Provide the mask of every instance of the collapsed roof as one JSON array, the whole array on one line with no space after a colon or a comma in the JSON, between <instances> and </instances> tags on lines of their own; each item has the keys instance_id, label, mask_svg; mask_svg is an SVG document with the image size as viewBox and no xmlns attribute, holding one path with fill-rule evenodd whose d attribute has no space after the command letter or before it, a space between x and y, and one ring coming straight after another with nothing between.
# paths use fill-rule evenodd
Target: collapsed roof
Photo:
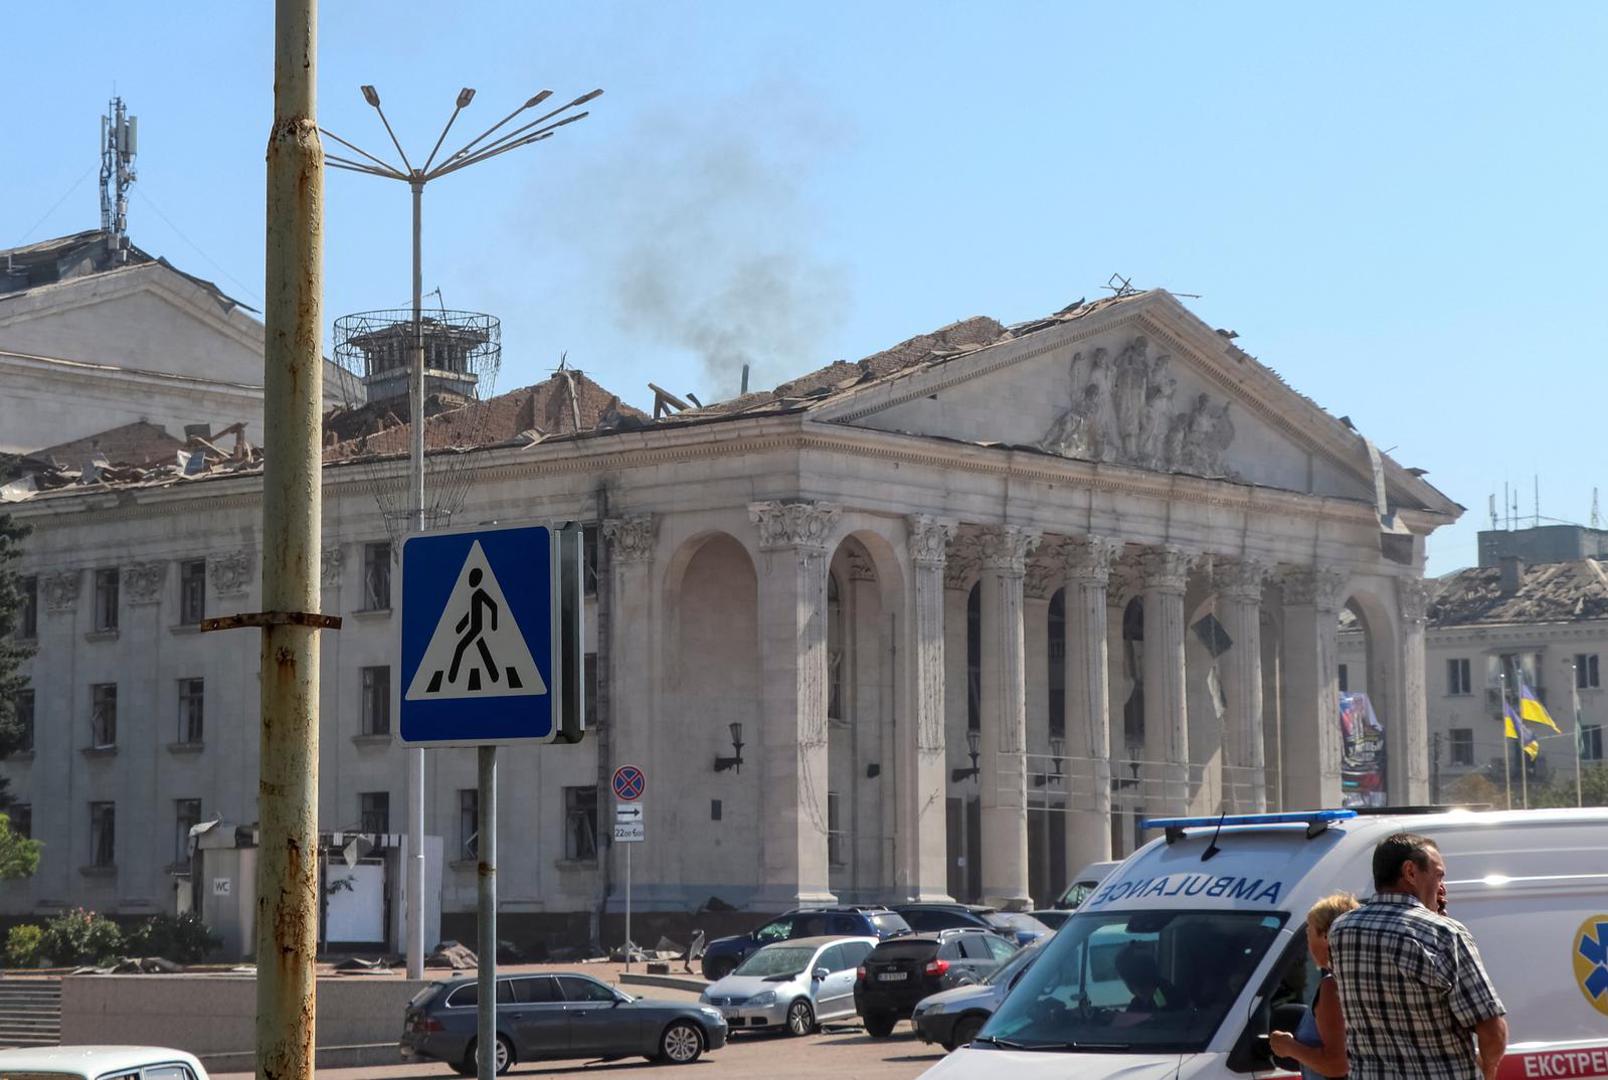
<instances>
[{"instance_id":1,"label":"collapsed roof","mask_svg":"<svg viewBox=\"0 0 1608 1080\"><path fill-rule=\"evenodd\" d=\"M128 267L156 264L166 268L204 289L224 308L236 307L253 312L257 310L224 293L216 284L182 271L162 257L154 256L131 244L121 254L110 249L106 231L94 229L8 249L0 249L0 303L57 283L122 270Z\"/></svg>"},{"instance_id":2,"label":"collapsed roof","mask_svg":"<svg viewBox=\"0 0 1608 1080\"><path fill-rule=\"evenodd\" d=\"M1608 574L1599 560L1589 558L1562 562L1513 566L1508 573L1517 572L1517 582L1510 578L1505 588L1502 567L1473 567L1454 572L1431 582L1432 600L1429 610L1429 626L1439 628L1506 624L1578 622L1608 618Z\"/></svg>"}]
</instances>

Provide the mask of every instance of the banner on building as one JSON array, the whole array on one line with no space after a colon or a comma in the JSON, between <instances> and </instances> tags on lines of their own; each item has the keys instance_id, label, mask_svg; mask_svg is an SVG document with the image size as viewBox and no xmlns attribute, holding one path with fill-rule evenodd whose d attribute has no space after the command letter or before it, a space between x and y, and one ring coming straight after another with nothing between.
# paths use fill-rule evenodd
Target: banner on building
<instances>
[{"instance_id":1,"label":"banner on building","mask_svg":"<svg viewBox=\"0 0 1608 1080\"><path fill-rule=\"evenodd\" d=\"M1374 807L1387 805L1388 800L1386 786L1386 746L1384 732L1366 693L1341 692L1339 716L1342 739L1342 807Z\"/></svg>"}]
</instances>

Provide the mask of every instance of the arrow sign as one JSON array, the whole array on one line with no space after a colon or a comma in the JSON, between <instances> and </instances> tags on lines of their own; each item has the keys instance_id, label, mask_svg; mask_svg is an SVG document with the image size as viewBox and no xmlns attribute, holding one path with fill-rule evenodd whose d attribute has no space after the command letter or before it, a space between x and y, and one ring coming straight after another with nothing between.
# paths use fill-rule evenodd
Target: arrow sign
<instances>
[{"instance_id":1,"label":"arrow sign","mask_svg":"<svg viewBox=\"0 0 1608 1080\"><path fill-rule=\"evenodd\" d=\"M616 822L622 823L639 821L643 820L643 807L639 802L630 804L616 804Z\"/></svg>"}]
</instances>

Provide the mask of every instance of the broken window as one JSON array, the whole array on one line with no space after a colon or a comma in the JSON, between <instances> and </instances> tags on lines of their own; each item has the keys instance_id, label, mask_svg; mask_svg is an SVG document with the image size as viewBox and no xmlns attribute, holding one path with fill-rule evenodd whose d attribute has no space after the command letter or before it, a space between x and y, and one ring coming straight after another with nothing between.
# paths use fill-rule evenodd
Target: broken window
<instances>
[{"instance_id":1,"label":"broken window","mask_svg":"<svg viewBox=\"0 0 1608 1080\"><path fill-rule=\"evenodd\" d=\"M1455 658L1447 660L1447 695L1466 695L1471 693L1471 673L1470 660L1466 658Z\"/></svg>"},{"instance_id":2,"label":"broken window","mask_svg":"<svg viewBox=\"0 0 1608 1080\"><path fill-rule=\"evenodd\" d=\"M35 713L35 692L31 689L24 689L18 692L14 702L15 717L19 732L18 753L28 753L34 750Z\"/></svg>"},{"instance_id":3,"label":"broken window","mask_svg":"<svg viewBox=\"0 0 1608 1080\"><path fill-rule=\"evenodd\" d=\"M204 740L204 680L199 678L186 678L178 681L178 729L177 738L180 743L199 744Z\"/></svg>"},{"instance_id":4,"label":"broken window","mask_svg":"<svg viewBox=\"0 0 1608 1080\"><path fill-rule=\"evenodd\" d=\"M206 564L204 559L186 560L180 564L179 583L179 624L184 625L197 625L204 619Z\"/></svg>"},{"instance_id":5,"label":"broken window","mask_svg":"<svg viewBox=\"0 0 1608 1080\"><path fill-rule=\"evenodd\" d=\"M595 786L564 787L565 821L565 859L573 861L588 861L596 859L597 809L597 790Z\"/></svg>"},{"instance_id":6,"label":"broken window","mask_svg":"<svg viewBox=\"0 0 1608 1080\"><path fill-rule=\"evenodd\" d=\"M173 864L189 864L190 858L189 844L190 830L201 822L201 799L177 799L175 803L175 844Z\"/></svg>"},{"instance_id":7,"label":"broken window","mask_svg":"<svg viewBox=\"0 0 1608 1080\"><path fill-rule=\"evenodd\" d=\"M23 577L19 582L18 636L25 641L37 638L38 606L38 580L36 576Z\"/></svg>"},{"instance_id":8,"label":"broken window","mask_svg":"<svg viewBox=\"0 0 1608 1080\"><path fill-rule=\"evenodd\" d=\"M459 842L457 859L465 861L478 860L479 801L479 790L474 788L458 790L458 832Z\"/></svg>"},{"instance_id":9,"label":"broken window","mask_svg":"<svg viewBox=\"0 0 1608 1080\"><path fill-rule=\"evenodd\" d=\"M371 611L388 610L391 606L391 545L388 541L364 544L364 600L363 609Z\"/></svg>"},{"instance_id":10,"label":"broken window","mask_svg":"<svg viewBox=\"0 0 1608 1080\"><path fill-rule=\"evenodd\" d=\"M386 666L372 666L362 668L361 734L366 735L390 735L390 668Z\"/></svg>"},{"instance_id":11,"label":"broken window","mask_svg":"<svg viewBox=\"0 0 1608 1080\"><path fill-rule=\"evenodd\" d=\"M1453 728L1449 733L1450 764L1454 766L1472 767L1474 763L1474 734L1471 728Z\"/></svg>"},{"instance_id":12,"label":"broken window","mask_svg":"<svg viewBox=\"0 0 1608 1080\"><path fill-rule=\"evenodd\" d=\"M116 568L95 570L94 585L94 629L98 632L106 632L115 631L118 627L119 597L119 572Z\"/></svg>"},{"instance_id":13,"label":"broken window","mask_svg":"<svg viewBox=\"0 0 1608 1080\"><path fill-rule=\"evenodd\" d=\"M383 834L389 832L389 792L367 792L360 794L359 830L362 832Z\"/></svg>"},{"instance_id":14,"label":"broken window","mask_svg":"<svg viewBox=\"0 0 1608 1080\"><path fill-rule=\"evenodd\" d=\"M90 816L90 865L94 867L111 867L115 865L115 802L91 802L89 806Z\"/></svg>"},{"instance_id":15,"label":"broken window","mask_svg":"<svg viewBox=\"0 0 1608 1080\"><path fill-rule=\"evenodd\" d=\"M96 684L91 687L91 747L99 750L116 746L117 724L117 684Z\"/></svg>"},{"instance_id":16,"label":"broken window","mask_svg":"<svg viewBox=\"0 0 1608 1080\"><path fill-rule=\"evenodd\" d=\"M1575 659L1575 677L1577 689L1600 689L1599 672L1599 659L1597 654L1576 654Z\"/></svg>"}]
</instances>

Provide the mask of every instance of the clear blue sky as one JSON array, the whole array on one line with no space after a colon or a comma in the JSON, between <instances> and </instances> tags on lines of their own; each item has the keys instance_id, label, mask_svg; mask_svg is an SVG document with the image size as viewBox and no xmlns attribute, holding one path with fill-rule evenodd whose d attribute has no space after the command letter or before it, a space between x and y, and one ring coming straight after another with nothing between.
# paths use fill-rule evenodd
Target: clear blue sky
<instances>
[{"instance_id":1,"label":"clear blue sky","mask_svg":"<svg viewBox=\"0 0 1608 1080\"><path fill-rule=\"evenodd\" d=\"M410 153L427 151L460 85L480 90L460 126L471 135L544 85L562 96L604 86L592 117L551 140L442 180L427 192L425 289L441 287L447 304L504 318L504 389L541 379L561 355L637 404L648 403L647 380L708 399L732 388L738 355L751 358L759 386L978 313L1016 321L1098 294L1112 271L1178 292L1208 322L1240 331L1239 344L1470 508L1462 523L1431 542L1432 573L1472 562L1489 492L1515 482L1530 514L1532 475L1540 474L1543 516L1584 520L1600 469L1604 375L1595 323L1605 312L1604 140L1606 8L1593 4L1269 5L1101 4L388 3L349 1L322 5L320 121L377 152L386 138L355 88L374 82ZM8 7L0 247L96 225L97 120L114 85L141 121L141 143L130 227L135 242L257 304L261 293L263 153L271 110L271 4L18 4ZM401 184L332 171L327 184L326 315L402 304L408 299L407 194Z\"/></svg>"}]
</instances>

